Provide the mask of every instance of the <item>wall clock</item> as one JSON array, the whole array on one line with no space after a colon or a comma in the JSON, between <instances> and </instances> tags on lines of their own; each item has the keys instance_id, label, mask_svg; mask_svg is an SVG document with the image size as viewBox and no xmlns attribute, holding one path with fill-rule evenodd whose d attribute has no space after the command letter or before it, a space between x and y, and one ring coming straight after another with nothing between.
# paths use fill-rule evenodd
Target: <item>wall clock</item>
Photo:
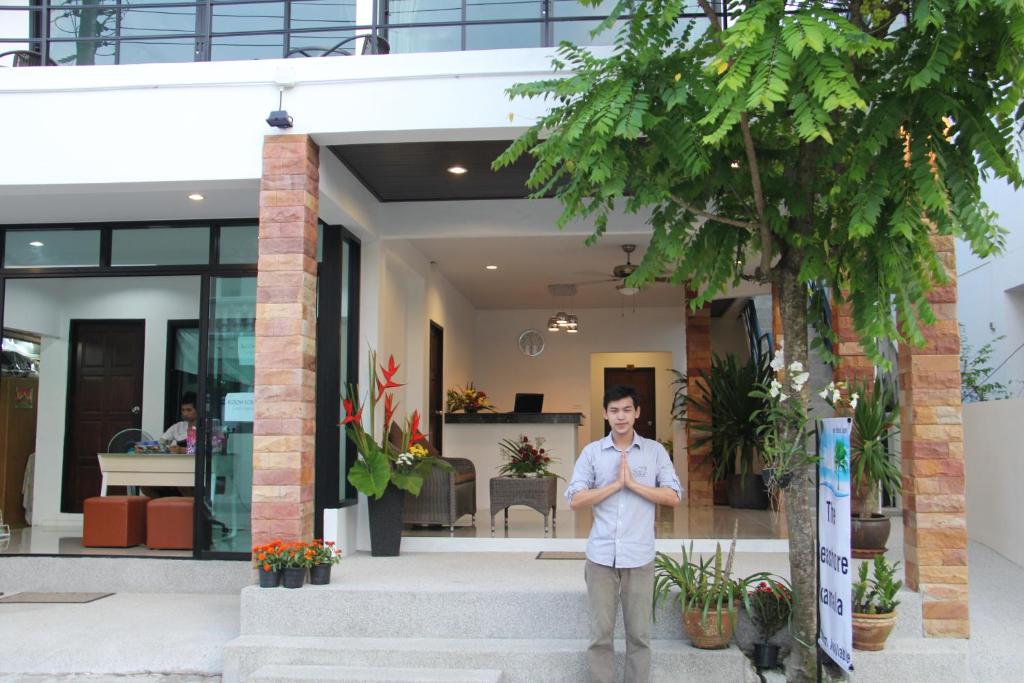
<instances>
[{"instance_id":1,"label":"wall clock","mask_svg":"<svg viewBox=\"0 0 1024 683\"><path fill-rule=\"evenodd\" d=\"M541 354L545 346L544 338L538 330L532 329L526 329L518 336L518 348L524 354L531 357L535 357Z\"/></svg>"}]
</instances>

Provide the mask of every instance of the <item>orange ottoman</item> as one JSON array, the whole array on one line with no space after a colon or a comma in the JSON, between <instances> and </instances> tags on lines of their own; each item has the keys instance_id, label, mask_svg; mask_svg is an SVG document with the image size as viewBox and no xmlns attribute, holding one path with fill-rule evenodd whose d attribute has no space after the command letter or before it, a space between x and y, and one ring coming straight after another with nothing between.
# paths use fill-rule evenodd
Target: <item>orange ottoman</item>
<instances>
[{"instance_id":1,"label":"orange ottoman","mask_svg":"<svg viewBox=\"0 0 1024 683\"><path fill-rule=\"evenodd\" d=\"M99 496L86 499L83 504L84 521L83 534L83 547L130 547L144 543L146 539L146 514L149 498L144 496Z\"/></svg>"},{"instance_id":2,"label":"orange ottoman","mask_svg":"<svg viewBox=\"0 0 1024 683\"><path fill-rule=\"evenodd\" d=\"M147 508L147 522L146 545L152 549L193 549L193 497L164 497L151 500Z\"/></svg>"}]
</instances>

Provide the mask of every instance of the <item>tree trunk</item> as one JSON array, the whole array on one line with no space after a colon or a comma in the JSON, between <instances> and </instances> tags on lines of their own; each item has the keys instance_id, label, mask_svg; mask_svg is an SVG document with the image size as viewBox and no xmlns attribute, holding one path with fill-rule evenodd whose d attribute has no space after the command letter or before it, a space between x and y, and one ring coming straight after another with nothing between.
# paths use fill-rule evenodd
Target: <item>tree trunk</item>
<instances>
[{"instance_id":1,"label":"tree trunk","mask_svg":"<svg viewBox=\"0 0 1024 683\"><path fill-rule=\"evenodd\" d=\"M816 493L814 465L808 465L798 469L785 492L785 504L789 541L790 574L794 599L791 627L794 638L794 646L787 664L787 680L791 683L808 683L816 680L817 601ZM808 350L807 288L799 279L801 255L797 250L787 250L783 255L778 271L780 281L785 360L787 367L794 361L800 361L805 368L809 367ZM802 398L806 401L811 389L805 384Z\"/></svg>"}]
</instances>

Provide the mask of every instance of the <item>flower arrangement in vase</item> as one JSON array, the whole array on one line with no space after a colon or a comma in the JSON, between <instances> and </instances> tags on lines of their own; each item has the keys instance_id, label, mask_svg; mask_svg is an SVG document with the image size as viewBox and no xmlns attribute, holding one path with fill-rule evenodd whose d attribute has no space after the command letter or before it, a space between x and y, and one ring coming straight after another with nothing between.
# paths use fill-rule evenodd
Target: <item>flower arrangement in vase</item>
<instances>
[{"instance_id":1,"label":"flower arrangement in vase","mask_svg":"<svg viewBox=\"0 0 1024 683\"><path fill-rule=\"evenodd\" d=\"M482 411L494 411L495 407L488 399L486 392L476 389L471 381L466 386L448 390L446 396L446 412L451 413L461 411L468 413L474 413Z\"/></svg>"},{"instance_id":2,"label":"flower arrangement in vase","mask_svg":"<svg viewBox=\"0 0 1024 683\"><path fill-rule=\"evenodd\" d=\"M501 476L522 477L562 477L549 471L549 467L554 461L547 450L543 448L544 438L535 436L535 444L530 441L529 437L522 435L517 439L504 439L499 444L503 457L507 460L497 469Z\"/></svg>"}]
</instances>

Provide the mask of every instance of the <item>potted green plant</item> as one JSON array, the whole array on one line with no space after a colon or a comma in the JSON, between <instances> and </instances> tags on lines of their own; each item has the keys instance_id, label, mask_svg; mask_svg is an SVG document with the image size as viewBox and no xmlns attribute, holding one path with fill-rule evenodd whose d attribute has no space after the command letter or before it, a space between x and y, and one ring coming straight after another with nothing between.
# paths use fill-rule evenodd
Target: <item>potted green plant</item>
<instances>
[{"instance_id":1,"label":"potted green plant","mask_svg":"<svg viewBox=\"0 0 1024 683\"><path fill-rule=\"evenodd\" d=\"M536 443L532 443L528 436L523 435L516 439L504 439L498 444L505 461L498 469L499 475L517 477L549 477L562 478L550 471L549 467L555 460L550 456L550 452L543 447L544 440L542 436L534 438Z\"/></svg>"},{"instance_id":2,"label":"potted green plant","mask_svg":"<svg viewBox=\"0 0 1024 683\"><path fill-rule=\"evenodd\" d=\"M308 548L312 550L311 562L309 573L311 585L326 585L330 583L331 567L341 561L341 551L336 548L334 541L325 541L315 538Z\"/></svg>"},{"instance_id":3,"label":"potted green plant","mask_svg":"<svg viewBox=\"0 0 1024 683\"><path fill-rule=\"evenodd\" d=\"M391 389L403 386L395 380L399 366L392 355L387 364L378 366L376 352L369 353L369 375L372 379L366 399L360 402L358 386L349 386L348 398L343 401L345 414L341 424L346 427L348 438L355 444L359 457L349 470L348 481L368 497L369 517L372 556L397 556L400 550L402 518L405 492L418 496L426 478L435 467L451 472L453 467L440 458L432 456L424 445L427 437L419 431L419 413L415 410L406 422L399 444L394 444L388 437L397 406ZM377 437L375 415L376 407L383 400L384 414L382 436ZM362 413L367 407L369 431L364 427Z\"/></svg>"},{"instance_id":4,"label":"potted green plant","mask_svg":"<svg viewBox=\"0 0 1024 683\"><path fill-rule=\"evenodd\" d=\"M281 572L284 565L283 545L280 540L275 540L268 543L254 546L252 550L254 565L258 568L259 586L263 588L277 587L281 581Z\"/></svg>"},{"instance_id":5,"label":"potted green plant","mask_svg":"<svg viewBox=\"0 0 1024 683\"><path fill-rule=\"evenodd\" d=\"M792 612L792 592L788 582L784 579L778 577L761 580L745 595L744 606L758 632L761 641L753 644L755 666L760 669L771 669L779 666L779 646L768 643L772 637L788 623Z\"/></svg>"},{"instance_id":6,"label":"potted green plant","mask_svg":"<svg viewBox=\"0 0 1024 683\"><path fill-rule=\"evenodd\" d=\"M898 406L894 394L878 379L870 389L862 385L853 387L848 401L852 409L851 460L851 488L852 494L851 545L854 558L869 559L885 552L891 526L889 518L881 513L881 490L894 497L902 490L901 471L889 454L888 447L889 438L898 432L899 418Z\"/></svg>"},{"instance_id":7,"label":"potted green plant","mask_svg":"<svg viewBox=\"0 0 1024 683\"><path fill-rule=\"evenodd\" d=\"M760 429L764 421L762 417L767 400L755 390L771 381L771 368L765 357L751 358L742 365L732 353L723 357L714 355L710 373L701 372L696 382L700 390L696 396L690 396L684 387L677 388L676 406L682 403L692 410L691 416L682 416L682 421L689 423L699 434L692 445L697 448L710 443L713 462L713 480L726 481L729 503L734 508L765 509L770 504L768 493L760 476L754 472L756 459L762 447L763 440Z\"/></svg>"},{"instance_id":8,"label":"potted green plant","mask_svg":"<svg viewBox=\"0 0 1024 683\"><path fill-rule=\"evenodd\" d=\"M863 562L859 567L857 580L852 584L852 612L853 648L861 650L876 651L884 649L885 643L895 625L897 617L895 611L900 602L896 597L904 584L895 578L900 562L889 563L883 555L878 555L870 562ZM869 565L873 568L872 577L868 577Z\"/></svg>"}]
</instances>

